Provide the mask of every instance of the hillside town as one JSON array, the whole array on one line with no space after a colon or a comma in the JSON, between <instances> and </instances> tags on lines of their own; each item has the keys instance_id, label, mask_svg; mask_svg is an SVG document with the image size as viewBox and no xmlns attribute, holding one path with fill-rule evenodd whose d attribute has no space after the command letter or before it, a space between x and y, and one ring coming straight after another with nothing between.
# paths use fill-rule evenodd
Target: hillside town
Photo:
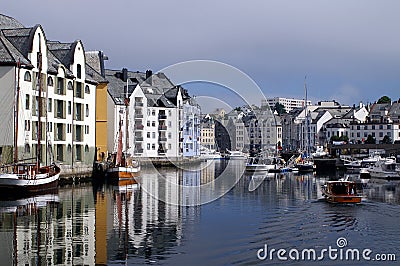
<instances>
[{"instance_id":1,"label":"hillside town","mask_svg":"<svg viewBox=\"0 0 400 266\"><path fill-rule=\"evenodd\" d=\"M347 106L334 101L323 101L313 104L308 100L276 97L262 99L259 106L253 104L236 108L230 111L219 108L208 114L203 113L200 106L185 87L175 84L163 73L154 73L150 70L135 71L124 68L114 70L106 68L108 57L101 51L86 51L82 40L65 43L47 39L45 31L41 25L26 27L12 17L0 15L0 58L2 110L1 114L2 128L0 132L0 160L2 164L11 163L15 157L13 146L18 145L18 158L23 159L35 158L48 142L53 147L40 158L43 163L52 156L62 169L91 169L94 161L105 161L117 149L119 129L124 137L122 151L136 158L156 160L166 158L173 161L201 157L203 151L226 153L230 151L255 152L302 151L308 148L311 153L319 146L326 148L329 143L395 143L399 141L400 103L384 97L372 103ZM37 146L39 121L44 129L39 132L41 145ZM12 138L15 128L19 128L16 139ZM39 96L38 83L44 87ZM18 100L16 109L12 106ZM18 112L18 120L13 116ZM39 118L39 107L42 112Z\"/></svg>"}]
</instances>

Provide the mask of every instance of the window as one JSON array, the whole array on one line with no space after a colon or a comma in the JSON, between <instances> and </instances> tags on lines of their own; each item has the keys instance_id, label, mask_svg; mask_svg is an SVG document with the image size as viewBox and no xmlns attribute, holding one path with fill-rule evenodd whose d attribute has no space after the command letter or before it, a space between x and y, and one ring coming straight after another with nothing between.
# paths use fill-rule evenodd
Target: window
<instances>
[{"instance_id":1,"label":"window","mask_svg":"<svg viewBox=\"0 0 400 266\"><path fill-rule=\"evenodd\" d=\"M150 132L147 132L147 138L150 138Z\"/></svg>"},{"instance_id":2,"label":"window","mask_svg":"<svg viewBox=\"0 0 400 266\"><path fill-rule=\"evenodd\" d=\"M155 117L155 110L153 110L151 112L153 117L154 115Z\"/></svg>"},{"instance_id":3,"label":"window","mask_svg":"<svg viewBox=\"0 0 400 266\"><path fill-rule=\"evenodd\" d=\"M387 125L387 129L391 129L391 125Z\"/></svg>"},{"instance_id":4,"label":"window","mask_svg":"<svg viewBox=\"0 0 400 266\"><path fill-rule=\"evenodd\" d=\"M25 120L25 131L30 131L30 121L29 120Z\"/></svg>"},{"instance_id":5,"label":"window","mask_svg":"<svg viewBox=\"0 0 400 266\"><path fill-rule=\"evenodd\" d=\"M171 116L171 110L168 111L168 116Z\"/></svg>"},{"instance_id":6,"label":"window","mask_svg":"<svg viewBox=\"0 0 400 266\"><path fill-rule=\"evenodd\" d=\"M148 143L147 146L147 150L150 150L150 143Z\"/></svg>"},{"instance_id":7,"label":"window","mask_svg":"<svg viewBox=\"0 0 400 266\"><path fill-rule=\"evenodd\" d=\"M90 89L88 85L86 85L85 88L85 93L90 94Z\"/></svg>"},{"instance_id":8,"label":"window","mask_svg":"<svg viewBox=\"0 0 400 266\"><path fill-rule=\"evenodd\" d=\"M54 86L54 82L52 77L48 77L47 82L48 86L54 87L52 86Z\"/></svg>"},{"instance_id":9,"label":"window","mask_svg":"<svg viewBox=\"0 0 400 266\"><path fill-rule=\"evenodd\" d=\"M31 75L29 71L26 71L24 75L24 81L26 81L31 82Z\"/></svg>"},{"instance_id":10,"label":"window","mask_svg":"<svg viewBox=\"0 0 400 266\"><path fill-rule=\"evenodd\" d=\"M53 127L53 123L52 122L48 122L47 126L47 130L50 132L52 132Z\"/></svg>"},{"instance_id":11,"label":"window","mask_svg":"<svg viewBox=\"0 0 400 266\"><path fill-rule=\"evenodd\" d=\"M30 106L30 97L27 93L25 100L25 109L28 110L29 110Z\"/></svg>"},{"instance_id":12,"label":"window","mask_svg":"<svg viewBox=\"0 0 400 266\"><path fill-rule=\"evenodd\" d=\"M89 152L89 148L88 145L85 145L85 152Z\"/></svg>"},{"instance_id":13,"label":"window","mask_svg":"<svg viewBox=\"0 0 400 266\"><path fill-rule=\"evenodd\" d=\"M155 121L152 121L152 127L155 127Z\"/></svg>"},{"instance_id":14,"label":"window","mask_svg":"<svg viewBox=\"0 0 400 266\"><path fill-rule=\"evenodd\" d=\"M382 138L383 136L383 132L379 132L379 137Z\"/></svg>"},{"instance_id":15,"label":"window","mask_svg":"<svg viewBox=\"0 0 400 266\"><path fill-rule=\"evenodd\" d=\"M60 77L57 78L57 83L56 94L64 94L64 79Z\"/></svg>"},{"instance_id":16,"label":"window","mask_svg":"<svg viewBox=\"0 0 400 266\"><path fill-rule=\"evenodd\" d=\"M77 78L81 79L82 73L82 68L80 64L77 64Z\"/></svg>"},{"instance_id":17,"label":"window","mask_svg":"<svg viewBox=\"0 0 400 266\"><path fill-rule=\"evenodd\" d=\"M52 112L52 100L50 97L48 100L48 112Z\"/></svg>"},{"instance_id":18,"label":"window","mask_svg":"<svg viewBox=\"0 0 400 266\"><path fill-rule=\"evenodd\" d=\"M71 101L68 101L68 115L71 115L72 111L72 106Z\"/></svg>"},{"instance_id":19,"label":"window","mask_svg":"<svg viewBox=\"0 0 400 266\"><path fill-rule=\"evenodd\" d=\"M71 144L68 144L67 149L67 150L70 154L72 147L71 149Z\"/></svg>"},{"instance_id":20,"label":"window","mask_svg":"<svg viewBox=\"0 0 400 266\"><path fill-rule=\"evenodd\" d=\"M147 121L147 127L150 127L150 121Z\"/></svg>"},{"instance_id":21,"label":"window","mask_svg":"<svg viewBox=\"0 0 400 266\"><path fill-rule=\"evenodd\" d=\"M90 105L86 104L86 117L89 117L89 106Z\"/></svg>"},{"instance_id":22,"label":"window","mask_svg":"<svg viewBox=\"0 0 400 266\"><path fill-rule=\"evenodd\" d=\"M375 132L372 132L372 137L375 137Z\"/></svg>"},{"instance_id":23,"label":"window","mask_svg":"<svg viewBox=\"0 0 400 266\"><path fill-rule=\"evenodd\" d=\"M67 89L69 90L73 90L73 85L71 81L69 81L67 85Z\"/></svg>"},{"instance_id":24,"label":"window","mask_svg":"<svg viewBox=\"0 0 400 266\"><path fill-rule=\"evenodd\" d=\"M172 149L172 145L170 144L168 144L168 149L171 150Z\"/></svg>"},{"instance_id":25,"label":"window","mask_svg":"<svg viewBox=\"0 0 400 266\"><path fill-rule=\"evenodd\" d=\"M26 153L30 153L30 145L27 143L26 143L24 148L24 152Z\"/></svg>"},{"instance_id":26,"label":"window","mask_svg":"<svg viewBox=\"0 0 400 266\"><path fill-rule=\"evenodd\" d=\"M171 139L172 135L169 131L168 135L168 139Z\"/></svg>"},{"instance_id":27,"label":"window","mask_svg":"<svg viewBox=\"0 0 400 266\"><path fill-rule=\"evenodd\" d=\"M364 127L364 130L367 130L368 128L368 126L366 124Z\"/></svg>"},{"instance_id":28,"label":"window","mask_svg":"<svg viewBox=\"0 0 400 266\"><path fill-rule=\"evenodd\" d=\"M155 144L152 144L152 150L155 150Z\"/></svg>"},{"instance_id":29,"label":"window","mask_svg":"<svg viewBox=\"0 0 400 266\"><path fill-rule=\"evenodd\" d=\"M155 132L152 132L152 138L155 139Z\"/></svg>"},{"instance_id":30,"label":"window","mask_svg":"<svg viewBox=\"0 0 400 266\"><path fill-rule=\"evenodd\" d=\"M75 96L79 98L83 98L82 87L82 83L78 82L76 82L76 91Z\"/></svg>"},{"instance_id":31,"label":"window","mask_svg":"<svg viewBox=\"0 0 400 266\"><path fill-rule=\"evenodd\" d=\"M168 121L168 127L171 127L171 121Z\"/></svg>"},{"instance_id":32,"label":"window","mask_svg":"<svg viewBox=\"0 0 400 266\"><path fill-rule=\"evenodd\" d=\"M372 125L372 129L375 130L375 125Z\"/></svg>"}]
</instances>

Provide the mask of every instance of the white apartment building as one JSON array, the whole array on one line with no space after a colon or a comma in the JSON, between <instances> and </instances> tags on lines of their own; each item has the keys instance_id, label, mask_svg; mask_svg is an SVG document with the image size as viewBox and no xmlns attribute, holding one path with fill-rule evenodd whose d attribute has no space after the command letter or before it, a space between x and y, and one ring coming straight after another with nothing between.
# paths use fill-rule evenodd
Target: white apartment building
<instances>
[{"instance_id":1,"label":"white apartment building","mask_svg":"<svg viewBox=\"0 0 400 266\"><path fill-rule=\"evenodd\" d=\"M0 89L2 130L0 130L0 155L2 163L10 162L13 156L14 138L14 132L18 129L17 143L19 159L35 158L37 153L39 101L42 108L41 126L42 132L41 137L42 163L50 163L51 153L45 151L46 141L51 145L54 158L61 166L70 167L78 165L92 165L95 151L95 99L96 81L85 74L86 67L84 47L81 41L76 41L72 43L62 43L47 40L43 28L39 25L27 28L12 18L0 14L0 50L5 52L0 55ZM18 99L18 120L14 120L14 99ZM41 84L42 92L39 96L39 84Z\"/></svg>"},{"instance_id":2,"label":"white apartment building","mask_svg":"<svg viewBox=\"0 0 400 266\"><path fill-rule=\"evenodd\" d=\"M277 103L281 104L286 108L284 109L288 112L296 108L299 108L304 107L305 100L304 99L300 100L301 99L287 98L279 97L275 97L273 98L263 99L261 103L261 106L264 106L268 104L271 109L275 109L274 108ZM311 101L307 100L307 105L311 105Z\"/></svg>"},{"instance_id":3,"label":"white apartment building","mask_svg":"<svg viewBox=\"0 0 400 266\"><path fill-rule=\"evenodd\" d=\"M151 158L167 157L172 159L181 158L184 154L184 134L183 130L184 124L184 104L185 100L189 99L186 91L181 86L176 86L162 73L153 74L149 69L146 73L128 71L124 68L122 71L110 70L106 70L106 77L109 82L108 87L109 91L108 114L109 127L108 134L109 153L115 151L119 121L122 120L123 125L122 129L123 137L127 144L122 149L132 156ZM127 110L125 103L126 94L128 94L129 106ZM128 127L126 127L126 112L128 112ZM128 93L125 92L128 85Z\"/></svg>"}]
</instances>

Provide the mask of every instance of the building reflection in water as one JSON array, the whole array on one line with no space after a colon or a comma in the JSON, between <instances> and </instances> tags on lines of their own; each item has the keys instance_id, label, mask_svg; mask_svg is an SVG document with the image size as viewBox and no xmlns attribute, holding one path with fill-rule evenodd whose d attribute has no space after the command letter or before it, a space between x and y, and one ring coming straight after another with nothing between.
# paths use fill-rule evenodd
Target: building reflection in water
<instances>
[{"instance_id":1,"label":"building reflection in water","mask_svg":"<svg viewBox=\"0 0 400 266\"><path fill-rule=\"evenodd\" d=\"M106 184L85 185L60 188L57 195L45 195L12 201L0 201L0 259L2 265L22 264L29 265L35 264L64 265L105 265L112 262L119 263L133 259L135 263L149 263L155 260L161 260L173 252L175 247L182 245L185 232L200 222L201 207L197 206L205 197L209 197L209 191L202 191L202 185L208 184L217 190L229 187L229 182L222 181L216 186L214 180L227 164L223 162L212 162L205 167L182 170L171 168L162 169L157 172L143 170L140 183L117 187ZM327 179L311 175L276 174L263 177L245 175L231 192L229 196L245 200L245 197L257 200L261 204L274 204L285 207L291 207L304 201L322 198L320 187ZM389 203L399 204L400 187L395 183L372 184L363 192L368 198ZM335 212L328 204L321 204L329 217L336 217ZM332 228L343 223L340 215L328 225ZM239 173L234 165L230 173L234 180ZM316 212L321 211L319 204L312 205ZM351 220L352 213L348 213L346 221ZM254 179L261 178L262 183L256 183ZM251 190L252 182L255 189Z\"/></svg>"}]
</instances>

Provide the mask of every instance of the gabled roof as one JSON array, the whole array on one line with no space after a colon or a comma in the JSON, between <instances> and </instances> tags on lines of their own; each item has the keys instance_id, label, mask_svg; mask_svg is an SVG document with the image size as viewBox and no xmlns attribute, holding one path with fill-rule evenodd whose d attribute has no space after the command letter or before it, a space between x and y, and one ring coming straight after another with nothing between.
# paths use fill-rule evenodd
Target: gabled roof
<instances>
[{"instance_id":1,"label":"gabled roof","mask_svg":"<svg viewBox=\"0 0 400 266\"><path fill-rule=\"evenodd\" d=\"M20 23L20 22L13 18L6 15L0 14L0 30L3 29L21 28L25 27Z\"/></svg>"},{"instance_id":2,"label":"gabled roof","mask_svg":"<svg viewBox=\"0 0 400 266\"><path fill-rule=\"evenodd\" d=\"M61 63L69 69L74 60L74 54L75 48L78 42L79 41L76 41L72 43L62 43L58 41L47 41L47 45L49 50L61 61Z\"/></svg>"},{"instance_id":3,"label":"gabled roof","mask_svg":"<svg viewBox=\"0 0 400 266\"><path fill-rule=\"evenodd\" d=\"M7 64L16 65L19 59L21 64L26 66L29 67L33 67L30 62L24 55L22 55L20 51L16 48L10 42L4 35L1 30L0 33L0 64Z\"/></svg>"},{"instance_id":4,"label":"gabled roof","mask_svg":"<svg viewBox=\"0 0 400 266\"><path fill-rule=\"evenodd\" d=\"M104 78L104 77L88 64L86 62L85 67L86 79L88 82L95 83L108 83L107 79Z\"/></svg>"}]
</instances>

